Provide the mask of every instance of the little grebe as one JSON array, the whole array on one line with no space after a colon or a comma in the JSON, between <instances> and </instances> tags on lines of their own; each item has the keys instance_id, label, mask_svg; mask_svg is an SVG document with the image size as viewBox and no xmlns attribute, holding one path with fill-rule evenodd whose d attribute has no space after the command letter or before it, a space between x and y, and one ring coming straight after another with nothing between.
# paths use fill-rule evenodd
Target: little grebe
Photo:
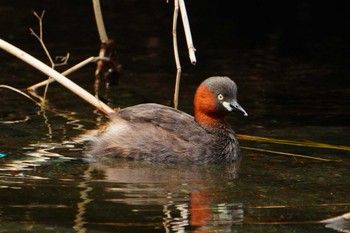
<instances>
[{"instance_id":1,"label":"little grebe","mask_svg":"<svg viewBox=\"0 0 350 233\"><path fill-rule=\"evenodd\" d=\"M237 90L236 84L229 77L211 77L202 82L195 93L194 102L194 117L186 113L173 108L153 103L137 105L123 109L110 115L111 121L107 129L93 140L90 153L96 160L101 159L105 156L113 156L139 160L178 163L220 163L231 164L240 159L240 152L239 145L234 132L226 120L227 113L237 110L247 115L245 111L237 102L236 94Z\"/></svg>"}]
</instances>

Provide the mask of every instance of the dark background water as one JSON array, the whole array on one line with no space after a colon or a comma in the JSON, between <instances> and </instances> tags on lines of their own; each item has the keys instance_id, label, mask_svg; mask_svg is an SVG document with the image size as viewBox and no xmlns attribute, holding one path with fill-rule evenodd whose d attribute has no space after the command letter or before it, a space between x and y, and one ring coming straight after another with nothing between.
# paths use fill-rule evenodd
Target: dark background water
<instances>
[{"instance_id":1,"label":"dark background water","mask_svg":"<svg viewBox=\"0 0 350 233\"><path fill-rule=\"evenodd\" d=\"M259 142L240 139L244 156L238 179L227 179L220 167L187 167L123 161L115 161L110 164L87 164L81 161L86 146L75 139L106 120L90 106L56 83L51 85L48 93L49 105L54 111L42 111L27 99L11 91L0 89L0 117L3 122L30 118L22 123L0 124L0 153L7 155L0 159L0 225L3 232L164 232L168 230L176 232L336 232L322 224L309 223L349 212L349 161L350 71L349 67L350 49L350 21L348 1L217 1L186 1L198 62L194 67L188 60L183 32L178 33L183 74L180 95L180 109L191 113L193 93L201 80L213 75L225 75L234 79L239 86L238 101L249 112L249 117L233 115L231 121L238 134L307 142L313 141L345 147L336 149ZM111 88L109 98L111 107L123 107L145 102L171 103L176 69L173 57L171 30L173 2L136 0L120 1L101 0L107 32L117 45L118 57L123 67L119 86ZM70 54L69 66L57 68L62 71L84 59L98 54L99 40L90 1L26 1L15 0L0 2L0 37L42 60L48 61L37 40L30 35L29 28L38 29L38 24L32 12L45 10L44 25L44 40L52 56ZM0 83L23 88L45 79L44 75L4 52L0 52ZM91 92L93 87L95 65L91 64L68 77ZM247 147L338 160L330 162L311 160L251 150ZM337 228L349 230L349 222Z\"/></svg>"}]
</instances>

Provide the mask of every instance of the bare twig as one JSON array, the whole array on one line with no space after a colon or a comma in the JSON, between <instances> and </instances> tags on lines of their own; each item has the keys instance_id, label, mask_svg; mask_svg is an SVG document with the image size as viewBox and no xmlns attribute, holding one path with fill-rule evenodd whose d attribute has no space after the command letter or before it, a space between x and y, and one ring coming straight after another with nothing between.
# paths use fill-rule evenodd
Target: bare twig
<instances>
[{"instance_id":1,"label":"bare twig","mask_svg":"<svg viewBox=\"0 0 350 233\"><path fill-rule=\"evenodd\" d=\"M45 64L30 55L22 50L21 50L5 41L0 38L0 48L1 48L32 66L49 76L54 78L58 82L65 86L65 87L73 92L106 114L109 114L115 112L110 107L102 102L98 101L95 97L73 82L62 75L58 72L49 67Z\"/></svg>"},{"instance_id":2,"label":"bare twig","mask_svg":"<svg viewBox=\"0 0 350 233\"><path fill-rule=\"evenodd\" d=\"M62 66L67 65L67 63L70 57L70 53L67 53L66 56L56 56L55 58L56 62L57 60L61 61L58 63L54 63L55 68L56 67L58 66Z\"/></svg>"},{"instance_id":3,"label":"bare twig","mask_svg":"<svg viewBox=\"0 0 350 233\"><path fill-rule=\"evenodd\" d=\"M50 62L51 66L52 70L53 69L57 66L61 66L66 64L69 58L69 54L68 52L66 56L60 56L61 60L61 62L57 64L53 61L52 57L49 52L44 42L43 35L43 19L45 12L45 11L42 12L40 16L34 11L33 12L34 16L38 19L39 25L39 36L31 27L30 29L31 35L32 35L37 38L46 54ZM52 79L50 76L48 79L49 80L46 84L43 96L39 98L44 102L46 98L46 95L48 90L48 86L50 82Z\"/></svg>"},{"instance_id":4,"label":"bare twig","mask_svg":"<svg viewBox=\"0 0 350 233\"><path fill-rule=\"evenodd\" d=\"M177 23L179 8L179 0L174 0L174 6L173 23L173 27L172 31L173 37L173 42L174 56L177 70L176 77L174 95L174 108L177 109L178 107L179 89L180 85L181 73L181 65L179 57L177 39Z\"/></svg>"},{"instance_id":5,"label":"bare twig","mask_svg":"<svg viewBox=\"0 0 350 233\"><path fill-rule=\"evenodd\" d=\"M63 72L62 73L63 76L66 76L72 73L86 65L92 62L95 62L100 59L97 57L93 57L88 58L72 67ZM47 85L48 81L50 83L55 82L55 79L50 79L43 81L39 83L33 85L27 88L27 90L32 92L36 90L36 89L41 87L45 85Z\"/></svg>"},{"instance_id":6,"label":"bare twig","mask_svg":"<svg viewBox=\"0 0 350 233\"><path fill-rule=\"evenodd\" d=\"M45 12L45 11L42 12L40 16L34 11L33 12L34 16L38 19L39 25L39 35L35 33L35 31L31 28L29 29L32 35L37 38L37 39L40 43L50 62L52 68L54 68L54 64L55 64L44 42L43 35L43 19Z\"/></svg>"}]
</instances>

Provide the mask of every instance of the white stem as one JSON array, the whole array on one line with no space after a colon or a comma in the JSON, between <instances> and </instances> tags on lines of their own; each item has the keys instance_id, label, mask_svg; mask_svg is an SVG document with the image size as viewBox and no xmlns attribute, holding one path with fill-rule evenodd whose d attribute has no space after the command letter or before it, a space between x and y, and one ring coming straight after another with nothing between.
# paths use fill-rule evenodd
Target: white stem
<instances>
[{"instance_id":1,"label":"white stem","mask_svg":"<svg viewBox=\"0 0 350 233\"><path fill-rule=\"evenodd\" d=\"M106 114L109 114L115 112L109 106L98 100L92 95L76 84L48 66L30 55L14 46L1 39L0 40L0 48L1 48L20 59L47 75L53 78L58 82L91 104Z\"/></svg>"},{"instance_id":2,"label":"white stem","mask_svg":"<svg viewBox=\"0 0 350 233\"><path fill-rule=\"evenodd\" d=\"M88 58L85 60L68 69L61 73L64 76L66 76L72 73L86 65L92 62L94 62L99 59L98 58L91 56L93 57ZM34 90L43 86L49 83L55 82L55 79L48 79L33 85L27 88L27 90L34 91Z\"/></svg>"},{"instance_id":3,"label":"white stem","mask_svg":"<svg viewBox=\"0 0 350 233\"><path fill-rule=\"evenodd\" d=\"M178 0L179 2L180 10L182 18L184 28L187 44L188 47L190 60L193 65L197 64L196 63L196 58L195 53L196 49L195 49L193 44L191 32L188 18L185 4L184 0Z\"/></svg>"},{"instance_id":4,"label":"white stem","mask_svg":"<svg viewBox=\"0 0 350 233\"><path fill-rule=\"evenodd\" d=\"M180 84L181 74L181 67L178 50L177 39L177 23L179 7L179 2L178 0L174 0L174 6L173 25L172 33L173 35L173 45L175 61L177 70L176 77L175 87L174 94L174 108L177 109L178 107L178 101Z\"/></svg>"},{"instance_id":5,"label":"white stem","mask_svg":"<svg viewBox=\"0 0 350 233\"><path fill-rule=\"evenodd\" d=\"M105 28L103 19L102 14L100 3L100 0L93 0L93 5L95 16L96 21L99 34L101 42L105 42L109 39L108 38Z\"/></svg>"}]
</instances>

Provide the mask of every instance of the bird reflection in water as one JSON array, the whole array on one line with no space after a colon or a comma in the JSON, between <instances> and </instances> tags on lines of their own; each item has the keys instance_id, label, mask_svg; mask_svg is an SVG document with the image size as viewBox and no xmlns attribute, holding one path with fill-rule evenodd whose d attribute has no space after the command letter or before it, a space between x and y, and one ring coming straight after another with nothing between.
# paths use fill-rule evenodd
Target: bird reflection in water
<instances>
[{"instance_id":1,"label":"bird reflection in water","mask_svg":"<svg viewBox=\"0 0 350 233\"><path fill-rule=\"evenodd\" d=\"M122 160L113 161L113 166L107 162L91 163L84 176L85 180L80 185L82 189L80 193L81 201L78 205L74 229L78 232L85 232L88 225L103 225L111 227L151 227L157 229L163 228L167 232L184 232L188 230L195 232L209 232L213 230L230 230L233 224L243 223L243 207L241 203L222 203L217 199L215 187L220 179L221 183L224 175L218 173L223 171L214 167L206 168L185 168L172 164L158 164L135 161ZM114 212L107 218L114 220L111 222L93 222L83 217L99 212L93 208L102 208L95 205L102 202L106 202L102 205L108 205ZM121 215L129 215L129 219L117 219ZM138 215L138 220L133 217L134 213ZM129 212L125 213L125 203ZM92 185L98 181L99 185ZM100 193L98 197L95 192ZM94 186L99 188L94 190Z\"/></svg>"}]
</instances>

